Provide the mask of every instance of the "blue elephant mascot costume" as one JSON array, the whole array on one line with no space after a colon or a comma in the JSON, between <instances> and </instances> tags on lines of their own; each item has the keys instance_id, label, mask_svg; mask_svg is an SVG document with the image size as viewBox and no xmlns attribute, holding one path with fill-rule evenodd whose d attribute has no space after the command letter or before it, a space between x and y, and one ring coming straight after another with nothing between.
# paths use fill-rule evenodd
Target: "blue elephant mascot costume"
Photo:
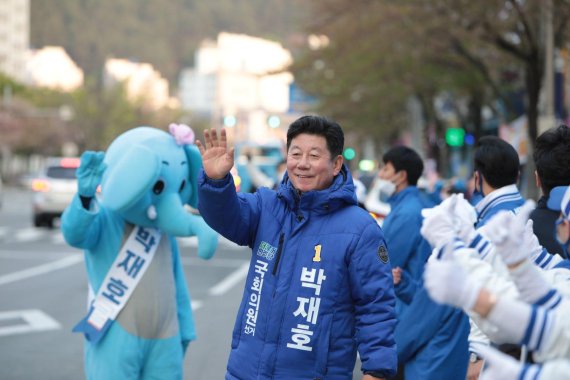
<instances>
[{"instance_id":1,"label":"blue elephant mascot costume","mask_svg":"<svg viewBox=\"0 0 570 380\"><path fill-rule=\"evenodd\" d=\"M190 298L175 236L198 236L198 255L205 259L211 258L217 246L218 235L198 216L187 211L186 205L197 207L197 176L202 163L198 149L193 145L194 135L191 129L184 125L170 124L170 133L152 127L138 127L123 133L112 142L106 153L86 151L83 155L77 172L78 192L62 216L62 232L68 244L84 250L90 293L90 300L87 315L73 330L84 334L86 339L85 370L87 378L95 380L132 379L183 379L183 359L188 343L196 338ZM100 184L101 195L95 195Z\"/></svg>"}]
</instances>

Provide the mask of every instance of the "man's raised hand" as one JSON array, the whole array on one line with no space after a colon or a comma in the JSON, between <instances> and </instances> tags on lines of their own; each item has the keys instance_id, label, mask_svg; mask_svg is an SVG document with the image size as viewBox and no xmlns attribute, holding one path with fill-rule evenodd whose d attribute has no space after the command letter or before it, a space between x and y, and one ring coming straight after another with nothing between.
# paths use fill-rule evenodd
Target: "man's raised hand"
<instances>
[{"instance_id":1,"label":"man's raised hand","mask_svg":"<svg viewBox=\"0 0 570 380\"><path fill-rule=\"evenodd\" d=\"M223 179L229 172L234 164L234 148L228 149L227 142L226 131L222 127L219 138L216 129L204 130L204 146L199 140L195 141L202 157L202 162L204 170L207 176L212 179Z\"/></svg>"}]
</instances>

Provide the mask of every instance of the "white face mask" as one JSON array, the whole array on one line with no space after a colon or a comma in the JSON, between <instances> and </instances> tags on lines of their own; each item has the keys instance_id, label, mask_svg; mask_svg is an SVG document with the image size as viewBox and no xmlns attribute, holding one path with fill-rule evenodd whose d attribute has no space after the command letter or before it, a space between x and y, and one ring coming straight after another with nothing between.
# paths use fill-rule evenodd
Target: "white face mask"
<instances>
[{"instance_id":1,"label":"white face mask","mask_svg":"<svg viewBox=\"0 0 570 380\"><path fill-rule=\"evenodd\" d=\"M380 198L385 201L388 198L394 194L396 190L396 185L392 182L388 180L380 178L377 180L377 184L380 194Z\"/></svg>"}]
</instances>

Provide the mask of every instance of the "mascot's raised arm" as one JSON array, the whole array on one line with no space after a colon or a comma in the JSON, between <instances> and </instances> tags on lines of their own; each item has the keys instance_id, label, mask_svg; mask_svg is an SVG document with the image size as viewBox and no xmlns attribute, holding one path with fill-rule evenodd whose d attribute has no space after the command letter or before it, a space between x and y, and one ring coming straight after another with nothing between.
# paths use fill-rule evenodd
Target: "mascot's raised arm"
<instances>
[{"instance_id":1,"label":"mascot's raised arm","mask_svg":"<svg viewBox=\"0 0 570 380\"><path fill-rule=\"evenodd\" d=\"M69 245L85 250L86 267L91 294L87 315L73 330L84 333L86 339L85 370L88 379L152 379L157 378L182 379L183 357L188 343L196 337L190 299L175 236L198 236L198 256L207 259L214 255L219 236L200 217L187 211L186 205L197 208L197 176L202 164L198 149L193 144L194 134L188 126L171 124L169 133L152 127L138 127L121 134L111 144L106 153L86 151L81 157L81 164L77 171L78 192L62 216L62 232ZM95 195L100 184L101 195Z\"/></svg>"}]
</instances>

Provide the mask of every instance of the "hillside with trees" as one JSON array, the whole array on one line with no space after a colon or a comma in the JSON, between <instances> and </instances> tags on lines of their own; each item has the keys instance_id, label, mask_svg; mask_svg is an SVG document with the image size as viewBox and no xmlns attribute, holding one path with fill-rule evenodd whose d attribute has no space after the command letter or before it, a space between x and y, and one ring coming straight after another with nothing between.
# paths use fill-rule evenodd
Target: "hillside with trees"
<instances>
[{"instance_id":1,"label":"hillside with trees","mask_svg":"<svg viewBox=\"0 0 570 380\"><path fill-rule=\"evenodd\" d=\"M100 77L103 63L107 57L125 58L153 64L173 85L181 69L193 64L194 51L205 38L215 39L220 31L249 34L281 42L287 47L294 47L302 20L306 13L304 3L299 0L220 0L213 1L193 0L120 0L31 0L31 45L35 48L51 45L63 46L70 55L90 77Z\"/></svg>"}]
</instances>

